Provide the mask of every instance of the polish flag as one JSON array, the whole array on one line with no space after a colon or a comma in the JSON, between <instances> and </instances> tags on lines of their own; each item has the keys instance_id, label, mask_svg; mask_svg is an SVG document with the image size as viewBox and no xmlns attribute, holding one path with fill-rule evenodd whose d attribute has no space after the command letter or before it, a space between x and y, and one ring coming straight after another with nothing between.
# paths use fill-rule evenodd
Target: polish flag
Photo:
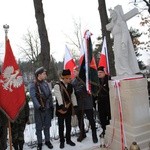
<instances>
[{"instance_id":1,"label":"polish flag","mask_svg":"<svg viewBox=\"0 0 150 150\"><path fill-rule=\"evenodd\" d=\"M85 44L84 46L85 42L81 41L80 56L79 61L79 65L81 65L84 57L85 49Z\"/></svg>"},{"instance_id":2,"label":"polish flag","mask_svg":"<svg viewBox=\"0 0 150 150\"><path fill-rule=\"evenodd\" d=\"M10 44L9 39L7 39L6 42L6 46L4 62L2 66L2 72L0 78L0 107L9 119L11 122L15 121L19 114L25 103L25 87L22 74L16 61L12 50Z\"/></svg>"},{"instance_id":3,"label":"polish flag","mask_svg":"<svg viewBox=\"0 0 150 150\"><path fill-rule=\"evenodd\" d=\"M77 66L76 65L69 50L67 46L65 46L65 52L64 65L64 69L69 69L71 72L71 77L73 80L74 77L73 68Z\"/></svg>"},{"instance_id":4,"label":"polish flag","mask_svg":"<svg viewBox=\"0 0 150 150\"><path fill-rule=\"evenodd\" d=\"M109 65L108 57L107 46L106 42L106 38L105 35L103 41L102 50L100 55L100 59L99 62L98 67L103 66L106 70L106 74L110 74Z\"/></svg>"}]
</instances>

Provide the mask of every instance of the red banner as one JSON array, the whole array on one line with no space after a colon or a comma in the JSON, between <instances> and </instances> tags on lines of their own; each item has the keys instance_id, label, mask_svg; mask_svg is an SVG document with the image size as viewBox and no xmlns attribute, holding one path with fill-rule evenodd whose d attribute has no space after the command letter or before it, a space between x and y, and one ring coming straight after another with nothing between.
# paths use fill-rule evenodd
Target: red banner
<instances>
[{"instance_id":1,"label":"red banner","mask_svg":"<svg viewBox=\"0 0 150 150\"><path fill-rule=\"evenodd\" d=\"M4 61L0 78L1 78L0 81L0 107L5 113L10 120L10 121L14 121L17 117L19 113L25 102L25 92L23 78L20 71L19 67L16 61L13 53L11 48L9 40L7 38L6 43L6 48Z\"/></svg>"}]
</instances>

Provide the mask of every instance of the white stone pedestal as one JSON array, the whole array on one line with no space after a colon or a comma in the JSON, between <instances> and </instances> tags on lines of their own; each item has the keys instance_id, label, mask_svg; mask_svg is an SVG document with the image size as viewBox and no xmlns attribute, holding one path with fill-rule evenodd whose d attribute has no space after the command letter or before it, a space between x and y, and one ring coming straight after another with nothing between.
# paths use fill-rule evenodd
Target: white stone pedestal
<instances>
[{"instance_id":1,"label":"white stone pedestal","mask_svg":"<svg viewBox=\"0 0 150 150\"><path fill-rule=\"evenodd\" d=\"M149 104L148 95L147 84L147 80L144 78L135 79L137 78L133 79L125 80L120 80L120 93L122 106L123 114L123 118L125 134L128 149L133 141L136 141L142 150L149 150L150 138L150 121ZM114 85L114 81L112 79L109 83L110 90L110 94L111 112L112 117L110 125L107 126L105 139L106 137L106 142L110 143L113 131L113 127L115 129L115 133L110 147L111 149L112 150L121 150L121 145L120 126L120 122L118 106L118 100L116 100L116 97ZM114 125L114 121L115 119L115 123Z\"/></svg>"}]
</instances>

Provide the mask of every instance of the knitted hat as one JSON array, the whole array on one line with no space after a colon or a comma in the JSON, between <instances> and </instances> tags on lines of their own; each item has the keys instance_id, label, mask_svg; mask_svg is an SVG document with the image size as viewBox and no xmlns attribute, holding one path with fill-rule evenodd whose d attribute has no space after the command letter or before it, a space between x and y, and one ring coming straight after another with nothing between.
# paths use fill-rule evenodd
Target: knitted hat
<instances>
[{"instance_id":1,"label":"knitted hat","mask_svg":"<svg viewBox=\"0 0 150 150\"><path fill-rule=\"evenodd\" d=\"M36 69L35 74L36 78L39 74L43 74L41 73L48 71L43 67L39 67L41 68Z\"/></svg>"}]
</instances>

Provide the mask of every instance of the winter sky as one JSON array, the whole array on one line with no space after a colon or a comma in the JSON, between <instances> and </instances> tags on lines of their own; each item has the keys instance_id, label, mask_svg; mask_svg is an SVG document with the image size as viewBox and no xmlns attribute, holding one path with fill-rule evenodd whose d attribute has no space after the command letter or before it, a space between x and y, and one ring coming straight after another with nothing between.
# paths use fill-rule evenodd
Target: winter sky
<instances>
[{"instance_id":1,"label":"winter sky","mask_svg":"<svg viewBox=\"0 0 150 150\"><path fill-rule=\"evenodd\" d=\"M50 43L51 53L57 61L62 61L64 56L66 39L65 34L72 37L74 31L73 18L76 20L81 20L82 30L83 32L88 29L93 33L92 40L96 42L96 38L100 35L101 31L100 27L100 19L98 11L98 0L70 0L62 0L64 1L57 0L53 1L49 0L43 0L43 4L45 16L45 21ZM6 0L0 0L0 19L1 17L0 26L0 51L1 49L0 55L1 61L3 61L4 51L5 36L3 26L4 24L8 24L10 27L8 35L14 54L16 58L21 60L23 59L21 55L19 50L19 46L23 47L24 43L22 39L29 29L32 32L36 31L37 27L35 18L33 0L12 0L14 1ZM116 0L114 1L106 0L107 9L112 8L117 5L122 5L124 13L128 12L130 10L136 6L129 2L134 0ZM138 14L136 17L131 19L127 22L129 27L136 24L134 20L138 20L138 19ZM138 21L137 22L138 27Z\"/></svg>"}]
</instances>

